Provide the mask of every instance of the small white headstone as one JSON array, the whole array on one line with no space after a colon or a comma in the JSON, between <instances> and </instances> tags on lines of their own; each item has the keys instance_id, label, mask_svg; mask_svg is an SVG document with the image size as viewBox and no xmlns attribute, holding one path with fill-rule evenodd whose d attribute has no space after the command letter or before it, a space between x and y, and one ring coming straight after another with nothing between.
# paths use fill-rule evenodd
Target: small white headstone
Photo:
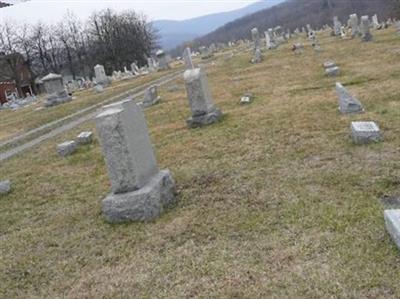
<instances>
[{"instance_id":1,"label":"small white headstone","mask_svg":"<svg viewBox=\"0 0 400 299\"><path fill-rule=\"evenodd\" d=\"M356 122L352 122L351 125L351 129L353 141L357 144L365 144L373 142L378 142L382 140L382 136L381 135L380 130L377 124L373 122L358 121Z\"/></svg>"}]
</instances>

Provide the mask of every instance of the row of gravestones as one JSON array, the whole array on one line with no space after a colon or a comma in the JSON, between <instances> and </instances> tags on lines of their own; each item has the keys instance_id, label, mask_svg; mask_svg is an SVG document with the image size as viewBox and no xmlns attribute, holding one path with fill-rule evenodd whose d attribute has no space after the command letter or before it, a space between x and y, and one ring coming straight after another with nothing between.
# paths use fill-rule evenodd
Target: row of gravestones
<instances>
[{"instance_id":1,"label":"row of gravestones","mask_svg":"<svg viewBox=\"0 0 400 299\"><path fill-rule=\"evenodd\" d=\"M148 58L148 67L145 69L139 69L135 62L131 64L131 71L129 71L125 68L124 72L114 72L112 78L108 77L105 72L104 66L100 65L96 65L94 68L95 76L94 80L95 84L94 88L96 92L101 92L111 83L112 79L117 80L131 78L138 75L148 74L149 72L153 72L157 70L166 70L170 68L168 58L163 50L159 50L156 54L157 59ZM47 94L47 98L45 103L45 107L50 107L71 101L72 97L68 92L64 85L62 75L51 73L41 79L43 83Z\"/></svg>"},{"instance_id":2,"label":"row of gravestones","mask_svg":"<svg viewBox=\"0 0 400 299\"><path fill-rule=\"evenodd\" d=\"M112 223L117 223L129 221L145 221L150 220L160 215L165 208L174 203L176 199L175 184L171 174L168 170L159 170L152 147L145 118L142 108L155 104L160 100L155 85L146 90L144 102L136 103L130 99L102 107L102 111L96 118L96 125L112 187L111 192L102 202L102 209L106 220ZM183 75L192 115L187 121L188 127L193 128L212 124L221 119L222 112L214 105L205 71L194 66L189 47L183 54L187 69ZM75 141L67 141L58 145L57 149L60 156L67 156L76 151L78 145L91 143L92 132L82 132Z\"/></svg>"},{"instance_id":3,"label":"row of gravestones","mask_svg":"<svg viewBox=\"0 0 400 299\"><path fill-rule=\"evenodd\" d=\"M350 129L353 141L356 144L363 144L374 143L382 141L382 135L378 125L374 122L370 121L356 121L351 123ZM365 111L360 101L346 90L341 83L337 82L336 85L336 90L338 97L340 113L345 114L361 113ZM400 209L391 209L384 211L385 226L397 246L400 248ZM328 61L323 64L326 74L330 76L339 75L340 73L339 69L334 61Z\"/></svg>"}]
</instances>

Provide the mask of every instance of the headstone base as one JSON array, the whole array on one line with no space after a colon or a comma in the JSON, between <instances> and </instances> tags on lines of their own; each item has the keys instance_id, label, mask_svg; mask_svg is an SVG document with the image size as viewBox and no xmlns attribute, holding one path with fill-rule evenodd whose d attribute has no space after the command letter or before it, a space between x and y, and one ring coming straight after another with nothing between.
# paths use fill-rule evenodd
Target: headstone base
<instances>
[{"instance_id":1,"label":"headstone base","mask_svg":"<svg viewBox=\"0 0 400 299\"><path fill-rule=\"evenodd\" d=\"M102 201L102 210L107 221L111 223L119 223L133 221L148 221L157 218L163 211L167 207L175 202L175 197L176 193L174 180L168 170L162 170L156 175L144 186L140 189L135 191L119 194L110 194Z\"/></svg>"},{"instance_id":2,"label":"headstone base","mask_svg":"<svg viewBox=\"0 0 400 299\"><path fill-rule=\"evenodd\" d=\"M400 210L387 210L384 212L384 216L386 229L399 249L400 249Z\"/></svg>"},{"instance_id":3,"label":"headstone base","mask_svg":"<svg viewBox=\"0 0 400 299\"><path fill-rule=\"evenodd\" d=\"M223 114L220 109L216 108L215 109L206 114L198 116L193 116L188 119L187 120L187 124L189 128L195 128L210 125L220 120Z\"/></svg>"},{"instance_id":4,"label":"headstone base","mask_svg":"<svg viewBox=\"0 0 400 299\"><path fill-rule=\"evenodd\" d=\"M56 94L49 95L46 101L44 106L46 107L50 107L62 104L68 102L72 100L72 97L68 95L69 94L65 91L63 91Z\"/></svg>"},{"instance_id":5,"label":"headstone base","mask_svg":"<svg viewBox=\"0 0 400 299\"><path fill-rule=\"evenodd\" d=\"M382 141L382 138L380 130L376 123L372 122L352 122L351 124L352 138L355 144L361 144L376 143Z\"/></svg>"}]
</instances>

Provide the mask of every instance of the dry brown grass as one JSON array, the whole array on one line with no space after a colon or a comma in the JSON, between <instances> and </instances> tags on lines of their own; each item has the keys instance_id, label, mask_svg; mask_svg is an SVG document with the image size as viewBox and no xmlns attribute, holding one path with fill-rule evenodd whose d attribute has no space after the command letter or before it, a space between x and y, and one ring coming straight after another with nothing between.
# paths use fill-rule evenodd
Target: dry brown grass
<instances>
[{"instance_id":1,"label":"dry brown grass","mask_svg":"<svg viewBox=\"0 0 400 299\"><path fill-rule=\"evenodd\" d=\"M108 225L102 218L100 204L110 188L100 148L97 143L83 148L67 159L59 159L55 150L56 143L75 136L81 129L94 129L93 124L88 124L3 164L0 170L0 177L9 177L15 183L13 192L0 200L0 297L41 298L47 297L90 298L333 298L399 298L400 254L385 232L379 196L399 194L400 168L398 157L400 121L399 56L394 50L400 48L400 41L391 30L376 33L376 42L362 45L359 41L337 41L326 35L320 37L325 52L316 54L308 47L303 56L294 56L288 44L276 51L266 53L266 60L260 65L249 65L249 55L241 54L230 60L220 57L214 66L208 67L209 80L217 105L227 114L222 122L204 129L188 130L184 124L189 112L181 79L176 82L183 88L176 92L161 91L163 102L145 112L160 166L171 170L177 182L180 202L156 221L145 224ZM335 59L344 73L339 79L364 103L367 113L355 116L340 116L337 111L337 100L334 88L335 79L323 77L322 63L329 58ZM384 132L385 142L366 146L354 146L349 135L350 120L375 120ZM237 101L246 90L256 94L255 102L248 106L240 106Z\"/></svg>"},{"instance_id":2,"label":"dry brown grass","mask_svg":"<svg viewBox=\"0 0 400 299\"><path fill-rule=\"evenodd\" d=\"M32 105L16 110L6 110L0 111L0 141L20 134L48 123L70 115L80 110L102 102L114 95L125 92L129 90L159 78L168 72L160 72L125 81L115 82L102 93L98 94L92 90L80 91L76 92L73 96L77 98L68 103L53 107L42 109L45 99L42 98Z\"/></svg>"}]
</instances>

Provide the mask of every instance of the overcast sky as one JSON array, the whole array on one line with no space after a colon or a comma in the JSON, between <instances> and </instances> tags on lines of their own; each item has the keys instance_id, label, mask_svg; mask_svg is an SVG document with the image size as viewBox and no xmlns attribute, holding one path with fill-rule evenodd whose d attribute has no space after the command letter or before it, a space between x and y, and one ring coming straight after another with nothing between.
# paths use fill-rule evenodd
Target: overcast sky
<instances>
[{"instance_id":1,"label":"overcast sky","mask_svg":"<svg viewBox=\"0 0 400 299\"><path fill-rule=\"evenodd\" d=\"M31 0L31 1L0 9L0 21L4 21L5 18L11 18L20 21L35 22L39 20L51 23L60 20L67 10L72 10L79 18L85 18L91 14L91 12L109 7L116 10L133 9L146 15L152 20L166 19L177 20L181 20L218 12L224 12L240 8L258 1L256 0L159 0L60 0Z\"/></svg>"}]
</instances>

